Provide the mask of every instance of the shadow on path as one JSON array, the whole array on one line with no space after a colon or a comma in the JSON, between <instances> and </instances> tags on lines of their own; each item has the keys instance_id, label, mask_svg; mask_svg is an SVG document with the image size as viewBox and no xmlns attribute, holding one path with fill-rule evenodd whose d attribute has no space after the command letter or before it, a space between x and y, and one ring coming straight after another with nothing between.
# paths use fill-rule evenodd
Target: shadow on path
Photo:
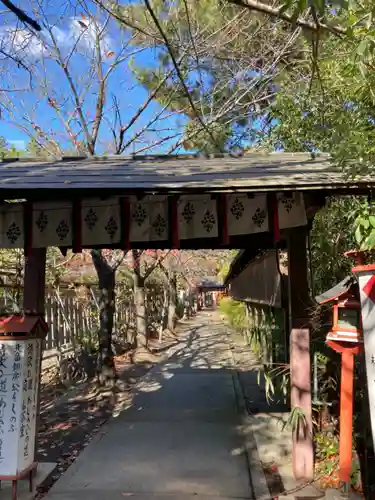
<instances>
[{"instance_id":1,"label":"shadow on path","mask_svg":"<svg viewBox=\"0 0 375 500\"><path fill-rule=\"evenodd\" d=\"M242 417L238 409L234 380L236 376L230 335L227 327L211 314L203 313L192 322L190 331L181 335L179 344L171 347L168 359L153 368L134 383L130 393L120 395L109 409L97 405L94 409L86 402L87 422L94 422L96 418L90 418L93 411L105 421L110 413L113 417L96 435L77 459L47 494L46 500L101 500L133 497L137 500L174 499L252 499L253 495L243 434ZM244 362L240 375L245 381L245 392L259 404L265 401L264 392L258 387L256 370L247 370ZM67 425L74 424L74 405L67 408ZM82 433L86 427L79 425L79 430L72 426L72 435ZM50 428L50 437L56 437L57 430Z\"/></svg>"}]
</instances>

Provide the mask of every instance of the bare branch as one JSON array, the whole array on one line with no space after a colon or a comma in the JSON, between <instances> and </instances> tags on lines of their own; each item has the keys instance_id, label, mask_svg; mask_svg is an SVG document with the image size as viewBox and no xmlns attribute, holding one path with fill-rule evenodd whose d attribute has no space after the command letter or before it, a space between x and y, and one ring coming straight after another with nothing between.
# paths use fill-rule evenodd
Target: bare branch
<instances>
[{"instance_id":1,"label":"bare branch","mask_svg":"<svg viewBox=\"0 0 375 500\"><path fill-rule=\"evenodd\" d=\"M272 6L256 0L228 0L228 3L236 4L242 7L275 17L294 25L307 29L314 32L323 29L331 32L339 36L346 34L346 30L337 26L333 26L322 23L317 24L316 22L312 22L300 19L294 19L292 15L285 12L280 8L279 9Z\"/></svg>"},{"instance_id":2,"label":"bare branch","mask_svg":"<svg viewBox=\"0 0 375 500\"><path fill-rule=\"evenodd\" d=\"M133 29L152 39L154 36L150 33L149 33L138 26L130 22L122 16L118 15L115 11L107 6L103 1L99 0L94 0L96 4L100 6L103 10L109 14L115 19L126 26L133 30Z\"/></svg>"},{"instance_id":3,"label":"bare branch","mask_svg":"<svg viewBox=\"0 0 375 500\"><path fill-rule=\"evenodd\" d=\"M184 89L187 98L189 102L193 112L195 116L199 122L203 130L207 132L213 142L213 144L217 147L219 151L222 151L221 145L217 143L217 142L211 130L203 120L201 116L198 112L193 101L189 91L186 85L184 78L180 69L180 66L175 57L174 52L164 31L153 9L149 0L144 0L145 5L151 16L160 34L163 39L166 46L174 67L176 71L178 77Z\"/></svg>"},{"instance_id":4,"label":"bare branch","mask_svg":"<svg viewBox=\"0 0 375 500\"><path fill-rule=\"evenodd\" d=\"M175 139L177 137L181 135L180 133L176 133L166 137L156 140L151 143L146 145L147 146L142 147L134 152L135 155L148 150L169 140Z\"/></svg>"},{"instance_id":5,"label":"bare branch","mask_svg":"<svg viewBox=\"0 0 375 500\"><path fill-rule=\"evenodd\" d=\"M11 12L15 14L20 21L27 25L28 25L37 31L41 31L41 27L38 22L33 19L29 16L21 9L16 6L9 0L1 0L1 1Z\"/></svg>"},{"instance_id":6,"label":"bare branch","mask_svg":"<svg viewBox=\"0 0 375 500\"><path fill-rule=\"evenodd\" d=\"M162 254L157 257L156 262L147 269L144 274L144 278L145 280L149 277L156 267L158 267L170 253L170 250L166 251L168 252Z\"/></svg>"},{"instance_id":7,"label":"bare branch","mask_svg":"<svg viewBox=\"0 0 375 500\"><path fill-rule=\"evenodd\" d=\"M72 96L75 102L76 110L79 115L84 133L89 154L94 154L92 139L91 135L89 131L87 122L83 112L82 105L77 89L69 69L68 65L66 65L59 46L54 35L52 30L49 28L49 33L55 49L58 59L58 64L62 69L65 75L72 93Z\"/></svg>"},{"instance_id":8,"label":"bare branch","mask_svg":"<svg viewBox=\"0 0 375 500\"><path fill-rule=\"evenodd\" d=\"M94 153L95 146L98 136L100 126L103 116L103 111L105 95L105 81L103 73L102 63L101 40L99 31L97 25L95 25L95 39L96 61L98 80L99 86L98 95L96 103L96 111L91 134L92 140L92 147Z\"/></svg>"}]
</instances>

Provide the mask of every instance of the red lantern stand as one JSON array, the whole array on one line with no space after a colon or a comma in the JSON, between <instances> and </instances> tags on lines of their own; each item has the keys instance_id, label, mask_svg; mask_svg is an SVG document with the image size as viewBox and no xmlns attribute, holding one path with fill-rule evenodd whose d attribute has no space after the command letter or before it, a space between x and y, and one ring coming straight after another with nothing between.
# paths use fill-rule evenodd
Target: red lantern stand
<instances>
[{"instance_id":1,"label":"red lantern stand","mask_svg":"<svg viewBox=\"0 0 375 500\"><path fill-rule=\"evenodd\" d=\"M341 373L340 396L340 426L339 449L339 472L340 486L343 492L347 493L350 489L350 479L352 468L352 448L353 440L352 436L353 414L353 396L354 374L354 356L359 354L363 348L361 316L360 313L360 303L357 297L348 290L342 296L337 298L333 307L333 325L332 329L327 336L326 342L329 347L341 354ZM352 324L346 320L345 316L351 316L351 320L354 315L356 321Z\"/></svg>"}]
</instances>

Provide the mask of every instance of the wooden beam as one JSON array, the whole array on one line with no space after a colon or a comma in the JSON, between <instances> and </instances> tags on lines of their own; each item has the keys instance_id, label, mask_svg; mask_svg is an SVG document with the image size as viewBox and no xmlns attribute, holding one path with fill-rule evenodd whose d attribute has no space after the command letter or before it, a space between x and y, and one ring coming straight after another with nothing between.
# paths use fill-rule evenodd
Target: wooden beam
<instances>
[{"instance_id":1,"label":"wooden beam","mask_svg":"<svg viewBox=\"0 0 375 500\"><path fill-rule=\"evenodd\" d=\"M169 237L171 244L170 248L175 249L179 249L180 247L179 227L178 206L178 196L170 196L168 199L169 226L169 233L170 233Z\"/></svg>"},{"instance_id":2,"label":"wooden beam","mask_svg":"<svg viewBox=\"0 0 375 500\"><path fill-rule=\"evenodd\" d=\"M130 225L131 227L130 220L130 204L129 197L120 197L121 223L121 245L124 251L130 250L131 246L130 241Z\"/></svg>"},{"instance_id":3,"label":"wooden beam","mask_svg":"<svg viewBox=\"0 0 375 500\"><path fill-rule=\"evenodd\" d=\"M33 237L33 204L30 202L26 202L24 205L24 212L23 216L24 224L24 253L26 257L30 256L32 251Z\"/></svg>"},{"instance_id":4,"label":"wooden beam","mask_svg":"<svg viewBox=\"0 0 375 500\"><path fill-rule=\"evenodd\" d=\"M302 228L297 228L290 231L288 241L288 265L289 299L290 349L291 391L291 403L292 411L303 411L303 422L293 430L293 470L296 479L312 479L314 470L314 459L312 433L311 381L310 356L309 314L308 309L311 303L309 294L307 248L306 243L307 232Z\"/></svg>"},{"instance_id":5,"label":"wooden beam","mask_svg":"<svg viewBox=\"0 0 375 500\"><path fill-rule=\"evenodd\" d=\"M228 246L230 241L229 237L228 224L228 209L227 194L220 194L217 198L217 205L218 227L219 237L221 245Z\"/></svg>"},{"instance_id":6,"label":"wooden beam","mask_svg":"<svg viewBox=\"0 0 375 500\"><path fill-rule=\"evenodd\" d=\"M278 202L276 193L267 193L267 203L269 227L268 231L273 237L274 243L278 243L280 240L279 214L278 211Z\"/></svg>"},{"instance_id":7,"label":"wooden beam","mask_svg":"<svg viewBox=\"0 0 375 500\"><path fill-rule=\"evenodd\" d=\"M72 226L73 232L72 236L73 246L73 253L82 253L82 205L81 200L74 200L73 204L72 213Z\"/></svg>"}]
</instances>

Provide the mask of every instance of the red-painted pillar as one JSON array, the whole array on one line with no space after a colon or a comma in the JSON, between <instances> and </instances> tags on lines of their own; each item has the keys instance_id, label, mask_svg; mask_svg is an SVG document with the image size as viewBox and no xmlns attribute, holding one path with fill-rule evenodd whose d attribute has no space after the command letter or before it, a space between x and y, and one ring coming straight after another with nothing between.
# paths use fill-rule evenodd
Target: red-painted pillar
<instances>
[{"instance_id":1,"label":"red-painted pillar","mask_svg":"<svg viewBox=\"0 0 375 500\"><path fill-rule=\"evenodd\" d=\"M310 352L309 317L308 311L311 301L309 293L307 252L306 238L307 232L302 228L291 229L288 241L288 287L290 338L291 393L291 403L292 409L302 410L304 415L303 424L293 431L293 471L296 479L312 479L314 471L314 460L312 430L311 381Z\"/></svg>"},{"instance_id":2,"label":"red-painted pillar","mask_svg":"<svg viewBox=\"0 0 375 500\"><path fill-rule=\"evenodd\" d=\"M354 368L354 357L352 352L343 350L342 355L341 377L340 400L340 482L347 492L348 491L352 466L352 435L353 413L353 390Z\"/></svg>"}]
</instances>

